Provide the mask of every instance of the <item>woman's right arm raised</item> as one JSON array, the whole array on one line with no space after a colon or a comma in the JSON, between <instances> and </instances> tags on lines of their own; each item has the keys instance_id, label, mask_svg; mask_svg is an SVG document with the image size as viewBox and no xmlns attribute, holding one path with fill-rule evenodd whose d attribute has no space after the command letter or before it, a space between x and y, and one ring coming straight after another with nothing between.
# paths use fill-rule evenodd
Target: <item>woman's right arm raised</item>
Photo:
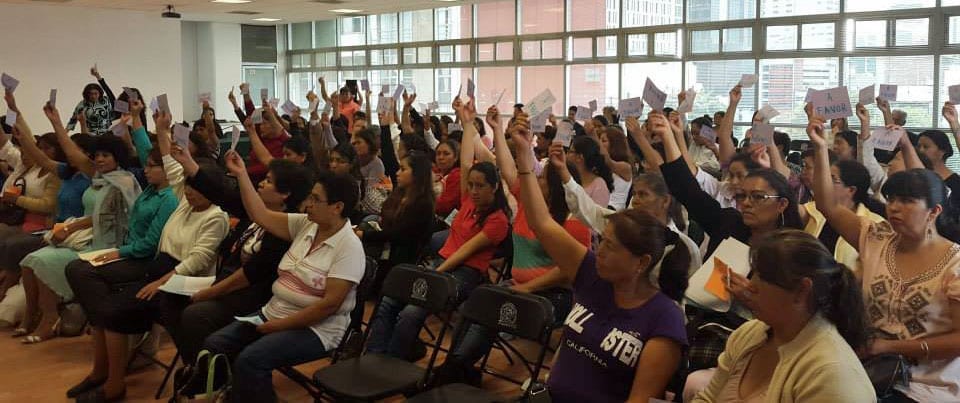
<instances>
[{"instance_id":1,"label":"woman's right arm raised","mask_svg":"<svg viewBox=\"0 0 960 403\"><path fill-rule=\"evenodd\" d=\"M95 169L92 159L78 146L71 139L63 125L58 111L56 107L47 103L43 109L54 130L58 141L66 156L69 164L89 177L93 177L95 173Z\"/></svg>"}]
</instances>

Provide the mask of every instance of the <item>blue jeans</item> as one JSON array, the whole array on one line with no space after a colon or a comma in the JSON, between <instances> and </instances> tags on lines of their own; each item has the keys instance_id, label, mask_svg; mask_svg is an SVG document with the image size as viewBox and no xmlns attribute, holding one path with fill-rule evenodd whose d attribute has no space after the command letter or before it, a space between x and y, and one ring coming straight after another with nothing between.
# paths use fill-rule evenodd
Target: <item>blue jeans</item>
<instances>
[{"instance_id":1,"label":"blue jeans","mask_svg":"<svg viewBox=\"0 0 960 403\"><path fill-rule=\"evenodd\" d=\"M489 352L495 340L496 333L487 327L470 323L465 330L459 330L447 362L449 363L451 359L460 364L472 366ZM570 290L558 287L539 291L534 293L548 299L554 307L554 325L559 326L569 313L572 307L572 294Z\"/></svg>"},{"instance_id":2,"label":"blue jeans","mask_svg":"<svg viewBox=\"0 0 960 403\"><path fill-rule=\"evenodd\" d=\"M370 334L367 341L367 352L372 353L386 354L402 359L406 359L410 356L411 348L418 340L419 334L428 314L426 310L417 306L404 304L389 297L384 297L381 301L375 316L371 321ZM462 266L448 272L457 280L458 303L462 302L472 291L484 281L483 275L475 269Z\"/></svg>"},{"instance_id":3,"label":"blue jeans","mask_svg":"<svg viewBox=\"0 0 960 403\"><path fill-rule=\"evenodd\" d=\"M239 321L235 321L209 336L204 343L204 348L215 354L220 353L226 354L231 358L233 374L232 388L229 401L246 402L276 402L276 397L272 381L272 371L277 368L296 365L327 357L329 352L315 333L307 328L264 334L259 333L254 325Z\"/></svg>"}]
</instances>

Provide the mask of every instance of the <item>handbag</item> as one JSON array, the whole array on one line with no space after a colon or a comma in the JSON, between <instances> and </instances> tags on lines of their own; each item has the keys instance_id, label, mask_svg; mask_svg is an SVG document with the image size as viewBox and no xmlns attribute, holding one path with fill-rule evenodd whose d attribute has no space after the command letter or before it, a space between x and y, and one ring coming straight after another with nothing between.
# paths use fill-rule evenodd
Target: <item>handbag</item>
<instances>
[{"instance_id":1,"label":"handbag","mask_svg":"<svg viewBox=\"0 0 960 403\"><path fill-rule=\"evenodd\" d=\"M93 238L93 228L87 228L71 233L68 237L58 244L54 243L52 239L54 231L55 230L47 231L43 236L44 241L48 244L72 249L76 251L82 251L88 248ZM79 220L78 218L70 217L62 224L68 225Z\"/></svg>"},{"instance_id":2,"label":"handbag","mask_svg":"<svg viewBox=\"0 0 960 403\"><path fill-rule=\"evenodd\" d=\"M210 402L224 402L231 389L232 379L232 372L229 358L224 354L214 354L207 350L202 350L198 355L194 366L177 376L180 380L186 377L175 389L174 396L170 398L171 403L187 402L194 398L194 388L203 384L202 394L197 397ZM226 378L220 387L215 388L217 361L223 361L222 367L226 369Z\"/></svg>"},{"instance_id":3,"label":"handbag","mask_svg":"<svg viewBox=\"0 0 960 403\"><path fill-rule=\"evenodd\" d=\"M26 210L18 206L4 203L0 205L0 223L11 226L18 227L24 224L26 217Z\"/></svg>"},{"instance_id":4,"label":"handbag","mask_svg":"<svg viewBox=\"0 0 960 403\"><path fill-rule=\"evenodd\" d=\"M881 354L863 360L862 364L869 378L875 389L877 397L881 399L889 396L894 392L896 386L901 386L905 387L909 385L911 364L904 356L897 354Z\"/></svg>"}]
</instances>

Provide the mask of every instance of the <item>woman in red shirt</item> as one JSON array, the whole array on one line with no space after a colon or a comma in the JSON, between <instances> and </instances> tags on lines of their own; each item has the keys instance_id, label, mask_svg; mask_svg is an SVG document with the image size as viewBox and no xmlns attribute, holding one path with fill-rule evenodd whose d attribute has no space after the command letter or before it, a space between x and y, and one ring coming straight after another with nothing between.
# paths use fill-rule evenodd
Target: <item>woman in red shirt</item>
<instances>
[{"instance_id":1,"label":"woman in red shirt","mask_svg":"<svg viewBox=\"0 0 960 403\"><path fill-rule=\"evenodd\" d=\"M435 176L440 186L437 190L438 197L436 201L435 212L442 218L446 217L455 209L459 209L460 205L460 199L461 179L459 161L460 145L456 140L448 139L440 143L436 149Z\"/></svg>"}]
</instances>

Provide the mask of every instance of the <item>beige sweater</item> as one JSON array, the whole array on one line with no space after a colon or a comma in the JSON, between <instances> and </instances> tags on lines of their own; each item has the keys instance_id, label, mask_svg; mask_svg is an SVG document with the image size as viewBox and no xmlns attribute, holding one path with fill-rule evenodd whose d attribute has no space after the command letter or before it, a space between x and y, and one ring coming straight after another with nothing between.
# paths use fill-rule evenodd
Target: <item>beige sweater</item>
<instances>
[{"instance_id":1,"label":"beige sweater","mask_svg":"<svg viewBox=\"0 0 960 403\"><path fill-rule=\"evenodd\" d=\"M815 315L792 341L779 347L780 360L772 376L765 397L764 402L876 402L874 389L856 355L852 349L840 335L834 325L819 315ZM727 383L731 371L736 367L737 361L746 357L767 339L769 326L758 320L751 320L740 327L730 336L725 350L719 357L717 370L707 389L697 395L693 402L713 402Z\"/></svg>"}]
</instances>

